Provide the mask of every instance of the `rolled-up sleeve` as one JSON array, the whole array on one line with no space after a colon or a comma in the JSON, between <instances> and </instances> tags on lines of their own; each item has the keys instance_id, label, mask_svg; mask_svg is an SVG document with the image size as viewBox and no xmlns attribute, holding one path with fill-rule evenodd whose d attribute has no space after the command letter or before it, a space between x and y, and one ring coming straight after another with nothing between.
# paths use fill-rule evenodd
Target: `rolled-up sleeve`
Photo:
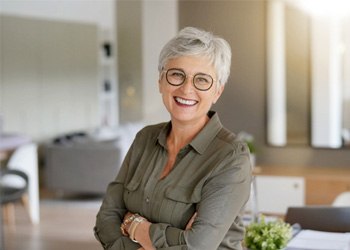
<instances>
[{"instance_id":1,"label":"rolled-up sleeve","mask_svg":"<svg viewBox=\"0 0 350 250\"><path fill-rule=\"evenodd\" d=\"M129 161L132 147L131 148L126 156L118 174L115 180L108 185L105 197L103 201L100 209L96 217L96 224L94 228L94 232L96 239L100 242L104 249L117 250L122 250L124 249L131 250L140 248L140 245L131 241L128 237L123 236L121 233L120 226L123 220L125 213L127 212L123 198L124 186L124 182L127 174Z\"/></svg>"},{"instance_id":2,"label":"rolled-up sleeve","mask_svg":"<svg viewBox=\"0 0 350 250\"><path fill-rule=\"evenodd\" d=\"M117 182L112 182L108 187L107 195L103 202L100 210L96 218L96 224L94 230L95 236L100 242L104 249L116 249L120 250L125 249L137 249L141 246L132 242L129 238L125 237L121 234L120 227L125 210L120 208L121 201L120 199L123 185Z\"/></svg>"}]
</instances>

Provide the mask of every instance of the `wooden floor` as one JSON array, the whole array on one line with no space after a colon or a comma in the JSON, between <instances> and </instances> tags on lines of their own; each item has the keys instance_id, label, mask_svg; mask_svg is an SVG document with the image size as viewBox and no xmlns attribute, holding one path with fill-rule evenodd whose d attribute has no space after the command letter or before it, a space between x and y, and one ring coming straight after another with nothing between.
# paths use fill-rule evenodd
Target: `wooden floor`
<instances>
[{"instance_id":1,"label":"wooden floor","mask_svg":"<svg viewBox=\"0 0 350 250\"><path fill-rule=\"evenodd\" d=\"M5 250L80 250L94 250L103 249L95 239L93 233L93 228L95 221L95 217L101 203L101 198L94 198L72 199L73 198L49 199L42 199L40 203L40 224L35 226L31 224L26 209L20 204L15 205L16 222L14 228L4 222L3 225L3 242L2 247Z\"/></svg>"}]
</instances>

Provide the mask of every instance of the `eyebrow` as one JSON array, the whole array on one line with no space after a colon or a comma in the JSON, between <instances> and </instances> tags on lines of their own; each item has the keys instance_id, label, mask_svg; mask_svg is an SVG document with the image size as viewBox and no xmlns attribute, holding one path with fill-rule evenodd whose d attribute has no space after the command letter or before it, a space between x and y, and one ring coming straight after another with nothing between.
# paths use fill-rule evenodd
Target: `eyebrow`
<instances>
[{"instance_id":1,"label":"eyebrow","mask_svg":"<svg viewBox=\"0 0 350 250\"><path fill-rule=\"evenodd\" d=\"M197 72L194 74L189 74L182 68L169 68L166 70L165 71L171 70L169 69L174 69L182 71L187 75L196 76L194 75L200 74L207 75L213 78L214 77L210 74L202 72Z\"/></svg>"}]
</instances>

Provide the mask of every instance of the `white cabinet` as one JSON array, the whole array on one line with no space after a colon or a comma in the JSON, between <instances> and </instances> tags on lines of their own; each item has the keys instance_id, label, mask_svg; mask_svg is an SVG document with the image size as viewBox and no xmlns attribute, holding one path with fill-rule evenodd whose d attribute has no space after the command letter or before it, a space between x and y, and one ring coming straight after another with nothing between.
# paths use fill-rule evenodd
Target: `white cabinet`
<instances>
[{"instance_id":1,"label":"white cabinet","mask_svg":"<svg viewBox=\"0 0 350 250\"><path fill-rule=\"evenodd\" d=\"M266 176L260 175L255 177L256 193L257 208L258 212L264 213L279 214L285 214L289 206L303 206L305 203L305 182L303 177L271 176Z\"/></svg>"}]
</instances>

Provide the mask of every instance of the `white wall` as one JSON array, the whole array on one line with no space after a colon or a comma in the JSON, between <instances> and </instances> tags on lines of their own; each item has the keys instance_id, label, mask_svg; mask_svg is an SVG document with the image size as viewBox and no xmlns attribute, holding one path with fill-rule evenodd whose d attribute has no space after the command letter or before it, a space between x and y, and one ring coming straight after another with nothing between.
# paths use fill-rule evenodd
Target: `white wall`
<instances>
[{"instance_id":1,"label":"white wall","mask_svg":"<svg viewBox=\"0 0 350 250\"><path fill-rule=\"evenodd\" d=\"M160 1L154 0L139 0L143 2L142 17L142 67L143 103L142 107L143 119L146 123L152 123L169 120L169 115L162 103L161 96L158 90L158 74L157 69L159 52L164 44L178 32L178 17L177 0ZM0 13L19 16L68 21L83 23L97 24L102 29L111 31L110 37L114 38L114 48L117 48L117 44L116 29L117 25L116 20L116 0L34 0L0 0ZM116 94L116 99L118 95L118 83L116 83ZM118 108L115 109L116 116L118 116ZM118 59L115 57L115 63L118 64ZM112 103L118 103L118 99ZM100 110L100 115L104 112ZM116 76L119 73L115 72Z\"/></svg>"},{"instance_id":2,"label":"white wall","mask_svg":"<svg viewBox=\"0 0 350 250\"><path fill-rule=\"evenodd\" d=\"M27 116L32 118L26 122L21 121L14 116L21 107L12 105L9 109L9 100L13 100L8 96L13 92L23 91L20 89L14 89L18 82L15 78L11 77L9 82L8 76L0 85L1 99L1 109L4 116L4 132L15 132L24 133L30 136L35 140L40 141L66 131L80 129L89 129L94 128L100 125L104 111L105 105L102 105L105 100L102 95L102 83L97 56L99 56L98 50L99 43L108 32L107 36L112 43L115 43L115 0L90 1L88 0L63 0L59 1L53 0L0 0L0 14L27 19L30 22L35 20L47 22L51 21L56 22L70 23L73 28L74 24L81 25L87 24L87 27L97 27L98 31L93 38L90 34L86 39L91 49L87 51L93 57L89 57L89 63L94 63L94 67L88 72L84 73L81 77L89 77L84 84L72 83L68 76L74 75L77 69L85 67L85 60L77 63L76 67L72 68L72 74L66 71L61 78L67 78L64 84L59 84L60 91L57 91L58 86L54 79L58 79L55 75L63 70L56 68L56 72L52 71L50 77L48 71L43 72L47 77L47 79L52 79L52 83L45 82L46 94L43 94L42 81L42 77L37 78L34 82L30 83L26 80L26 87L30 91L33 102L27 104ZM76 92L75 97L71 103L69 89L76 88L79 84L81 94L88 90L93 96L78 97ZM61 105L38 105L42 96L46 97L51 96L47 101L60 100ZM67 119L68 115L63 106L71 106L72 113L77 112L81 114L74 119ZM15 71L17 67L17 79L25 73L22 69L18 72L21 67L17 64L13 68ZM110 112L116 117L117 115L117 106L113 104L113 108ZM32 70L36 67L45 67L33 62ZM48 117L44 117L43 107L47 110ZM48 30L44 36L55 35ZM77 100L80 106L76 111L73 107L77 106ZM41 121L35 122L32 121L39 117ZM3 57L8 51L2 51ZM61 113L54 109L55 107L61 110ZM117 89L115 85L112 89L116 92ZM25 46L24 40L22 45L18 44L18 46ZM41 41L42 37L34 40ZM61 93L68 92L68 96ZM63 95L66 101L62 102ZM70 39L67 37L62 37L62 39ZM117 98L117 93L112 94ZM87 47L81 44L81 48ZM40 96L40 98L34 98L34 96ZM5 38L0 39L2 43ZM45 58L51 55L44 55ZM39 49L36 53L41 53ZM9 76L8 70L6 75ZM60 48L68 51L68 49ZM13 89L10 93L9 89Z\"/></svg>"},{"instance_id":3,"label":"white wall","mask_svg":"<svg viewBox=\"0 0 350 250\"><path fill-rule=\"evenodd\" d=\"M47 19L86 22L97 24L104 28L114 30L115 24L114 18L115 16L115 0L39 0L0 0L0 13L23 16L43 18Z\"/></svg>"},{"instance_id":4,"label":"white wall","mask_svg":"<svg viewBox=\"0 0 350 250\"><path fill-rule=\"evenodd\" d=\"M0 15L1 40L0 111L4 118L4 133L19 133L27 135L36 141L40 141L51 138L60 134L74 131L94 129L98 124L98 109L99 105L98 92L98 66L97 43L98 31L96 25L76 23L64 21L51 21L26 17L19 17L11 15Z\"/></svg>"},{"instance_id":5,"label":"white wall","mask_svg":"<svg viewBox=\"0 0 350 250\"><path fill-rule=\"evenodd\" d=\"M115 0L39 0L0 0L0 13L11 15L27 17L31 17L48 20L53 20L74 22L83 23L89 23L97 26L99 30L99 40L106 38L114 44L114 51L117 46L115 30L116 24L116 11ZM107 96L102 92L99 93L99 124L103 124L106 116L109 116L110 125L118 124L118 117L119 113L116 104L117 103L118 91L116 80L117 74L115 65L116 59L117 58L113 58L113 69L111 71L112 92ZM102 70L100 70L99 80L102 85L103 79ZM98 87L97 91L102 89L102 87ZM112 54L115 57L116 53Z\"/></svg>"}]
</instances>

